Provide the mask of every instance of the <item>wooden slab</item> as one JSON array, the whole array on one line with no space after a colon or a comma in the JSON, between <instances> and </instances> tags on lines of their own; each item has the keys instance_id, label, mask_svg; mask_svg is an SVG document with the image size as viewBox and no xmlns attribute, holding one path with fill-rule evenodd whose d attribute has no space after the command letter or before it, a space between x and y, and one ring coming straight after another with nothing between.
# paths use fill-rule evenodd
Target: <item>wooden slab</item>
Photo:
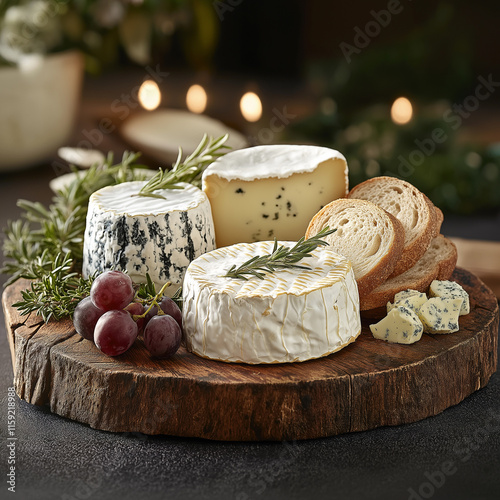
<instances>
[{"instance_id":1,"label":"wooden slab","mask_svg":"<svg viewBox=\"0 0 500 500\"><path fill-rule=\"evenodd\" d=\"M460 332L447 335L426 335L414 345L396 345L373 339L366 323L358 340L341 351L324 358L303 363L253 366L241 364L227 364L200 358L181 349L171 360L152 360L140 340L126 353L117 358L106 357L93 344L76 334L69 320L45 325L36 317L20 317L12 306L27 283L22 281L6 289L3 302L13 360L15 389L20 397L35 405L48 405L53 412L106 431L189 436L220 440L287 440L313 438L413 422L441 412L487 384L497 367L498 303L492 292L474 274L458 268L453 276L471 295L471 314L460 317Z\"/></svg>"}]
</instances>

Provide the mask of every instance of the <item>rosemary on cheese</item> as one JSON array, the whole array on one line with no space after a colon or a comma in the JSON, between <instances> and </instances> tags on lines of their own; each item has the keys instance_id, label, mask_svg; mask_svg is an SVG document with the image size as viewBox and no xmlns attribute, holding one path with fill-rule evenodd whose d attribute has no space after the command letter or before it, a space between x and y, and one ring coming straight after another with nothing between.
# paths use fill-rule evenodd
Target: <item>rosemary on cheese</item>
<instances>
[{"instance_id":1,"label":"rosemary on cheese","mask_svg":"<svg viewBox=\"0 0 500 500\"><path fill-rule=\"evenodd\" d=\"M292 268L299 269L309 269L308 267L296 264L301 260L311 256L311 252L320 246L325 246L330 245L323 238L335 232L336 228L331 230L327 226L306 241L303 236L293 247L289 248L282 245L278 246L277 240L274 241L273 251L269 254L261 256L255 256L245 262L238 267L234 264L224 276L246 280L248 279L245 275L254 276L260 279L264 279L266 273L271 273L279 269L288 269Z\"/></svg>"},{"instance_id":2,"label":"rosemary on cheese","mask_svg":"<svg viewBox=\"0 0 500 500\"><path fill-rule=\"evenodd\" d=\"M201 181L201 177L205 168L219 157L225 154L229 146L224 145L228 138L228 134L214 139L205 134L196 149L182 161L182 148L179 148L178 158L170 170L165 170L160 168L156 175L149 180L137 194L139 196L160 198L164 199L165 197L153 191L161 189L181 189L180 183L189 183L199 187Z\"/></svg>"}]
</instances>

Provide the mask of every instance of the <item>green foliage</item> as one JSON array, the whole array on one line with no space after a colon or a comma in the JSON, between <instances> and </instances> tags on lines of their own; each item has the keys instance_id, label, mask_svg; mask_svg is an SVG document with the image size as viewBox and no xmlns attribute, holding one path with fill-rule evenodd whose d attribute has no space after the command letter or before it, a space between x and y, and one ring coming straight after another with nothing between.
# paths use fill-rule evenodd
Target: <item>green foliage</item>
<instances>
[{"instance_id":1,"label":"green foliage","mask_svg":"<svg viewBox=\"0 0 500 500\"><path fill-rule=\"evenodd\" d=\"M145 180L144 166L135 163L139 154L126 152L119 163L113 165L113 158L110 154L103 166L95 165L85 171L80 171L71 183L56 193L50 206L46 208L42 203L23 200L18 200L18 206L24 209L21 219L9 223L6 229L3 251L6 258L2 272L11 276L6 285L10 284L20 278L34 279L33 275L38 276L42 268L48 272L59 255L65 255L72 271L80 271L83 252L83 239L89 198L92 193L105 186L133 180ZM36 262L38 274L33 271L34 262Z\"/></svg>"},{"instance_id":2,"label":"green foliage","mask_svg":"<svg viewBox=\"0 0 500 500\"><path fill-rule=\"evenodd\" d=\"M499 209L500 205L500 149L493 147L465 143L460 135L465 119L456 112L453 102L460 105L471 90L471 44L467 34L455 16L455 6L450 3L438 3L433 17L424 25L404 36L392 45L373 45L353 54L350 64L344 59L327 61L313 65L310 71L311 86L319 91L319 110L304 120L292 122L286 131L286 140L321 144L341 151L347 157L351 186L376 175L390 175L399 177L410 182L429 196L442 210L465 214L483 210ZM392 122L389 109L394 100L403 94L412 101L414 109L413 119L407 125L398 125ZM443 32L450 35L443 44ZM433 134L439 134L436 141Z\"/></svg>"}]
</instances>

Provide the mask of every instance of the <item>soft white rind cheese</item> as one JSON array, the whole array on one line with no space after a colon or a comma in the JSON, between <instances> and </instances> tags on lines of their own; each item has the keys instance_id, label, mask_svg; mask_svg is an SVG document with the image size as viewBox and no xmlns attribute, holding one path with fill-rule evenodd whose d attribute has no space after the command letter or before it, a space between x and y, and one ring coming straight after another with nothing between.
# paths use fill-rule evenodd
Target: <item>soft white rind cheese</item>
<instances>
[{"instance_id":1,"label":"soft white rind cheese","mask_svg":"<svg viewBox=\"0 0 500 500\"><path fill-rule=\"evenodd\" d=\"M460 315L464 315L469 314L470 310L470 303L468 294L461 285L455 282L451 281L446 281L434 280L431 284L429 288L429 294L433 297L450 298L455 299L460 298L464 299L460 311Z\"/></svg>"},{"instance_id":2,"label":"soft white rind cheese","mask_svg":"<svg viewBox=\"0 0 500 500\"><path fill-rule=\"evenodd\" d=\"M203 175L203 188L211 203L216 232L217 245L220 247L242 242L266 241L274 239L295 241L304 235L311 218L325 205L338 198L345 197L348 191L348 168L345 158L337 151L328 148L305 145L268 145L253 147L231 152L218 159L206 169Z\"/></svg>"},{"instance_id":3,"label":"soft white rind cheese","mask_svg":"<svg viewBox=\"0 0 500 500\"><path fill-rule=\"evenodd\" d=\"M146 182L139 181L124 183L103 188L92 194L90 198L84 240L83 274L86 278L96 272L112 269L126 271L135 282L144 282L147 272L156 286L160 287L169 280L174 286L166 290L170 294L177 289L190 262L200 255L215 248L214 230L209 202L205 194L199 189L189 184L184 184L184 189L174 189L156 190L155 194L163 195L165 199L135 196Z\"/></svg>"},{"instance_id":4,"label":"soft white rind cheese","mask_svg":"<svg viewBox=\"0 0 500 500\"><path fill-rule=\"evenodd\" d=\"M370 325L370 329L374 337L378 339L393 343L410 344L417 342L421 337L424 329L422 323L419 318L412 309L403 306L395 305L389 312L386 317L379 322L375 324Z\"/></svg>"},{"instance_id":5,"label":"soft white rind cheese","mask_svg":"<svg viewBox=\"0 0 500 500\"><path fill-rule=\"evenodd\" d=\"M203 357L229 362L243 362L253 364L303 361L328 355L354 341L361 331L358 291L351 264L347 259L324 247L315 250L312 257L304 259L299 263L311 268L307 270L289 269L267 274L263 280L253 276L247 280L223 277L234 263L237 267L255 255L263 255L272 252L273 242L268 241L250 244L239 244L218 249L203 255L191 263L186 273L183 288L183 325L188 349ZM287 246L294 246L292 242L282 243Z\"/></svg>"}]
</instances>

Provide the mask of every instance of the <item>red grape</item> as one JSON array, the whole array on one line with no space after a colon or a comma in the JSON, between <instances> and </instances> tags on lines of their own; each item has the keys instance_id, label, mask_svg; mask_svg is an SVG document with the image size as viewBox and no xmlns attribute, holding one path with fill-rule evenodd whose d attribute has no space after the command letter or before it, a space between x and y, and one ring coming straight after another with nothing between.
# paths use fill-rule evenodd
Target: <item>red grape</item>
<instances>
[{"instance_id":1,"label":"red grape","mask_svg":"<svg viewBox=\"0 0 500 500\"><path fill-rule=\"evenodd\" d=\"M94 305L90 297L86 297L79 302L76 307L73 316L73 323L76 331L83 337L88 340L94 340L94 332L95 326L98 320L105 312Z\"/></svg>"},{"instance_id":2,"label":"red grape","mask_svg":"<svg viewBox=\"0 0 500 500\"><path fill-rule=\"evenodd\" d=\"M106 311L115 310L119 310L124 308L131 303L134 297L134 292L132 280L127 274L119 271L106 271L96 277L91 287L90 296L95 306Z\"/></svg>"},{"instance_id":3,"label":"red grape","mask_svg":"<svg viewBox=\"0 0 500 500\"><path fill-rule=\"evenodd\" d=\"M138 326L129 313L123 310L113 310L105 313L98 319L95 329L94 340L98 348L104 353L110 356L116 356L121 354L128 350L134 342L138 334Z\"/></svg>"},{"instance_id":4,"label":"red grape","mask_svg":"<svg viewBox=\"0 0 500 500\"><path fill-rule=\"evenodd\" d=\"M182 313L180 309L173 299L169 297L165 296L159 304L160 307L164 313L173 317L177 322L180 328L182 329Z\"/></svg>"},{"instance_id":5,"label":"red grape","mask_svg":"<svg viewBox=\"0 0 500 500\"><path fill-rule=\"evenodd\" d=\"M125 309L129 314L134 315L141 315L144 313L144 309L143 305L137 302L133 302L128 305ZM145 318L137 318L139 319L135 320L137 324L139 332L142 331L142 330L144 326Z\"/></svg>"},{"instance_id":6,"label":"red grape","mask_svg":"<svg viewBox=\"0 0 500 500\"><path fill-rule=\"evenodd\" d=\"M167 358L173 355L178 349L181 342L182 332L176 320L171 315L162 315L160 316L154 316L147 324L144 331L144 343L149 352L154 356L160 358Z\"/></svg>"}]
</instances>

